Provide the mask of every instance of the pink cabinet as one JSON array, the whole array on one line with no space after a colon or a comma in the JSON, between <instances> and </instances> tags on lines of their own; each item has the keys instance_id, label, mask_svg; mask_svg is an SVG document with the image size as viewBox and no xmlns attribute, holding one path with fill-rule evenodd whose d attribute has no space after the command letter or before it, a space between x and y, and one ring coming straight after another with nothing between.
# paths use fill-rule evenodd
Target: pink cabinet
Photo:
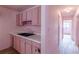
<instances>
[{"instance_id":1,"label":"pink cabinet","mask_svg":"<svg viewBox=\"0 0 79 59\"><path fill-rule=\"evenodd\" d=\"M41 7L39 6L40 7L33 8L32 11L32 25L40 25L41 19Z\"/></svg>"},{"instance_id":2,"label":"pink cabinet","mask_svg":"<svg viewBox=\"0 0 79 59\"><path fill-rule=\"evenodd\" d=\"M32 44L30 40L26 40L26 54L31 54L31 48L32 50L31 46Z\"/></svg>"},{"instance_id":3,"label":"pink cabinet","mask_svg":"<svg viewBox=\"0 0 79 59\"><path fill-rule=\"evenodd\" d=\"M39 43L34 42L28 39L22 38L18 36L14 36L13 43L14 50L15 48L19 53L24 54L40 54L41 52L41 44Z\"/></svg>"},{"instance_id":4,"label":"pink cabinet","mask_svg":"<svg viewBox=\"0 0 79 59\"><path fill-rule=\"evenodd\" d=\"M22 21L27 21L27 13L25 9L24 11L22 11L23 16Z\"/></svg>"},{"instance_id":5,"label":"pink cabinet","mask_svg":"<svg viewBox=\"0 0 79 59\"><path fill-rule=\"evenodd\" d=\"M41 6L37 6L39 7L30 8L32 9L21 11L23 12L18 12L16 15L16 25L18 26L22 26L26 24L27 25L41 25Z\"/></svg>"},{"instance_id":6,"label":"pink cabinet","mask_svg":"<svg viewBox=\"0 0 79 59\"><path fill-rule=\"evenodd\" d=\"M25 54L25 49L26 45L25 47L26 43L26 40L20 37L16 36L14 36L14 42L13 40L14 44L13 42L14 49L16 49L19 53L24 54Z\"/></svg>"},{"instance_id":7,"label":"pink cabinet","mask_svg":"<svg viewBox=\"0 0 79 59\"><path fill-rule=\"evenodd\" d=\"M22 23L23 17L23 13L19 12L16 14L16 25L18 26L22 26L24 24Z\"/></svg>"},{"instance_id":8,"label":"pink cabinet","mask_svg":"<svg viewBox=\"0 0 79 59\"><path fill-rule=\"evenodd\" d=\"M14 36L14 47L19 53L20 51L20 38L16 36Z\"/></svg>"},{"instance_id":9,"label":"pink cabinet","mask_svg":"<svg viewBox=\"0 0 79 59\"><path fill-rule=\"evenodd\" d=\"M41 52L41 47L40 43L32 42L32 54L40 54Z\"/></svg>"},{"instance_id":10,"label":"pink cabinet","mask_svg":"<svg viewBox=\"0 0 79 59\"><path fill-rule=\"evenodd\" d=\"M38 9L38 25L42 26L41 25L41 6L39 6Z\"/></svg>"},{"instance_id":11,"label":"pink cabinet","mask_svg":"<svg viewBox=\"0 0 79 59\"><path fill-rule=\"evenodd\" d=\"M31 9L27 11L27 21L32 21L32 9Z\"/></svg>"},{"instance_id":12,"label":"pink cabinet","mask_svg":"<svg viewBox=\"0 0 79 59\"><path fill-rule=\"evenodd\" d=\"M20 52L21 54L25 54L25 53L26 41L25 39L21 38L20 41Z\"/></svg>"},{"instance_id":13,"label":"pink cabinet","mask_svg":"<svg viewBox=\"0 0 79 59\"><path fill-rule=\"evenodd\" d=\"M35 7L31 9L27 10L27 16L26 19L27 17L27 22L30 22L30 25L41 25L41 6L37 6L39 7Z\"/></svg>"}]
</instances>

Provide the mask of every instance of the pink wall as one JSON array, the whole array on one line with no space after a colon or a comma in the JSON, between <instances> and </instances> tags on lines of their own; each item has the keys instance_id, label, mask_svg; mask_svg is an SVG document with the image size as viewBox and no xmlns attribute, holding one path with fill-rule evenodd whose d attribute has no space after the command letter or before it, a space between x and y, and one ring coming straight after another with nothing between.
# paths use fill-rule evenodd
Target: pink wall
<instances>
[{"instance_id":1,"label":"pink wall","mask_svg":"<svg viewBox=\"0 0 79 59\"><path fill-rule=\"evenodd\" d=\"M75 29L76 27L75 32L75 34L76 38L75 36L76 43L79 47L79 9L78 9L75 16Z\"/></svg>"},{"instance_id":2,"label":"pink wall","mask_svg":"<svg viewBox=\"0 0 79 59\"><path fill-rule=\"evenodd\" d=\"M43 28L42 30L43 33L42 34L45 33L45 36L42 36L41 42L42 41L42 45L44 44L44 46L41 48L44 49L46 51L42 53L49 53L50 54L50 53L59 53L58 49L59 50L59 46L58 46L58 14L57 14L57 7L56 6L45 6L45 9L44 10L45 10L45 14L46 15L44 20L45 20L45 23L43 22L42 23L44 23L44 24L42 24L42 26L45 25L45 27L44 28L42 27ZM45 32L43 32L43 30L45 30ZM43 37L45 37L44 39ZM43 21L43 18L42 18ZM56 7L56 8L55 7ZM44 29L45 28L45 29Z\"/></svg>"},{"instance_id":3,"label":"pink wall","mask_svg":"<svg viewBox=\"0 0 79 59\"><path fill-rule=\"evenodd\" d=\"M77 23L76 26L77 24L76 31L76 43L79 47L79 19L77 19Z\"/></svg>"},{"instance_id":4,"label":"pink wall","mask_svg":"<svg viewBox=\"0 0 79 59\"><path fill-rule=\"evenodd\" d=\"M2 7L0 7L0 50L10 47L11 43L9 38L9 34L10 32L14 32L16 28L15 18L16 12L12 10L7 9Z\"/></svg>"},{"instance_id":5,"label":"pink wall","mask_svg":"<svg viewBox=\"0 0 79 59\"><path fill-rule=\"evenodd\" d=\"M27 26L23 26L21 27L17 26L16 32L28 32L33 31L34 33L41 34L41 27L39 26L29 26L25 25Z\"/></svg>"}]
</instances>

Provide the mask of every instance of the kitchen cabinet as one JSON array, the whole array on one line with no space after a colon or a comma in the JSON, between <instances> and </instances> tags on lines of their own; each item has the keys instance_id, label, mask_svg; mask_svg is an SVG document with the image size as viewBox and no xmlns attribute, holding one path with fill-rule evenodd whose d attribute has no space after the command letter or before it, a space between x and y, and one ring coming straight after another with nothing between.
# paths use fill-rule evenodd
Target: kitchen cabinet
<instances>
[{"instance_id":1,"label":"kitchen cabinet","mask_svg":"<svg viewBox=\"0 0 79 59\"><path fill-rule=\"evenodd\" d=\"M40 6L32 9L32 14L31 12L32 16L32 25L42 25L40 24L41 20L41 7Z\"/></svg>"},{"instance_id":2,"label":"kitchen cabinet","mask_svg":"<svg viewBox=\"0 0 79 59\"><path fill-rule=\"evenodd\" d=\"M14 47L19 53L20 51L20 38L16 36L14 36Z\"/></svg>"},{"instance_id":3,"label":"kitchen cabinet","mask_svg":"<svg viewBox=\"0 0 79 59\"><path fill-rule=\"evenodd\" d=\"M32 25L32 9L31 9L27 11L26 14L27 15L26 17L27 21L26 19L26 25Z\"/></svg>"},{"instance_id":4,"label":"kitchen cabinet","mask_svg":"<svg viewBox=\"0 0 79 59\"><path fill-rule=\"evenodd\" d=\"M32 25L41 25L41 6L37 6L37 7L32 8L28 10L27 11L27 18L26 16L27 20L27 23L30 22L29 24Z\"/></svg>"},{"instance_id":5,"label":"kitchen cabinet","mask_svg":"<svg viewBox=\"0 0 79 59\"><path fill-rule=\"evenodd\" d=\"M32 21L32 9L31 9L27 11L27 21Z\"/></svg>"},{"instance_id":6,"label":"kitchen cabinet","mask_svg":"<svg viewBox=\"0 0 79 59\"><path fill-rule=\"evenodd\" d=\"M20 40L20 52L21 54L25 54L25 50L26 44L26 39L25 41L22 37Z\"/></svg>"},{"instance_id":7,"label":"kitchen cabinet","mask_svg":"<svg viewBox=\"0 0 79 59\"><path fill-rule=\"evenodd\" d=\"M38 25L42 26L41 25L41 6L40 6L36 9L38 9Z\"/></svg>"},{"instance_id":8,"label":"kitchen cabinet","mask_svg":"<svg viewBox=\"0 0 79 59\"><path fill-rule=\"evenodd\" d=\"M16 49L19 53L24 54L25 54L25 49L26 45L25 47L26 43L26 39L25 41L23 38L16 36L14 36L14 42L13 40L14 44L14 49Z\"/></svg>"},{"instance_id":9,"label":"kitchen cabinet","mask_svg":"<svg viewBox=\"0 0 79 59\"><path fill-rule=\"evenodd\" d=\"M16 14L16 25L18 26L22 26L24 24L22 23L23 17L23 13L19 12Z\"/></svg>"},{"instance_id":10,"label":"kitchen cabinet","mask_svg":"<svg viewBox=\"0 0 79 59\"><path fill-rule=\"evenodd\" d=\"M32 54L40 54L41 52L41 47L40 43L32 42Z\"/></svg>"},{"instance_id":11,"label":"kitchen cabinet","mask_svg":"<svg viewBox=\"0 0 79 59\"><path fill-rule=\"evenodd\" d=\"M32 45L30 40L26 40L26 54L31 54L31 48L32 50L31 45Z\"/></svg>"},{"instance_id":12,"label":"kitchen cabinet","mask_svg":"<svg viewBox=\"0 0 79 59\"><path fill-rule=\"evenodd\" d=\"M13 40L14 44L14 49L16 49L19 53L24 54L31 54L31 41L27 39L22 38L17 36L14 36L14 42Z\"/></svg>"},{"instance_id":13,"label":"kitchen cabinet","mask_svg":"<svg viewBox=\"0 0 79 59\"><path fill-rule=\"evenodd\" d=\"M24 11L22 11L23 16L22 19L23 17L22 21L27 21L27 13L25 9Z\"/></svg>"},{"instance_id":14,"label":"kitchen cabinet","mask_svg":"<svg viewBox=\"0 0 79 59\"><path fill-rule=\"evenodd\" d=\"M26 10L19 12L16 14L16 24L17 26L30 25L41 25L41 6L39 6Z\"/></svg>"},{"instance_id":15,"label":"kitchen cabinet","mask_svg":"<svg viewBox=\"0 0 79 59\"><path fill-rule=\"evenodd\" d=\"M40 54L41 52L41 44L39 43L34 42L30 40L17 36L14 36L13 43L14 50L15 48L19 53L24 54Z\"/></svg>"}]
</instances>

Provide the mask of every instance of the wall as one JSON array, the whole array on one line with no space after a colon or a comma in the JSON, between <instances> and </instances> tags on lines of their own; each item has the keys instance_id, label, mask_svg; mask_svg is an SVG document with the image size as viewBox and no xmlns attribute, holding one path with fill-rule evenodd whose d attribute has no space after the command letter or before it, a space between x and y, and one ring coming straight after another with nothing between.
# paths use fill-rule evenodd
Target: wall
<instances>
[{"instance_id":1,"label":"wall","mask_svg":"<svg viewBox=\"0 0 79 59\"><path fill-rule=\"evenodd\" d=\"M46 9L47 11L46 6L41 6L41 26L42 24L41 29L41 53L46 53L45 49L46 41L45 43L46 38L45 34L46 36L46 28L45 30L46 24L46 18L47 16Z\"/></svg>"},{"instance_id":2,"label":"wall","mask_svg":"<svg viewBox=\"0 0 79 59\"><path fill-rule=\"evenodd\" d=\"M30 26L24 25L26 26L20 26L22 27L17 26L16 32L29 32L33 31L35 33L40 35L41 33L41 27L39 26Z\"/></svg>"},{"instance_id":3,"label":"wall","mask_svg":"<svg viewBox=\"0 0 79 59\"><path fill-rule=\"evenodd\" d=\"M15 11L7 9L8 8L4 8L0 6L0 50L10 47L11 43L11 40L9 38L9 34L10 32L14 32L16 28L16 21L15 23L16 19L15 21L16 16L15 18L16 12Z\"/></svg>"},{"instance_id":4,"label":"wall","mask_svg":"<svg viewBox=\"0 0 79 59\"><path fill-rule=\"evenodd\" d=\"M57 7L55 6L47 6L43 9L45 9L45 13L44 11L45 14L42 14L47 16L43 16L46 18L44 18L45 22L41 22L44 23L45 27L43 28L42 26L42 32L43 32L42 34L45 33L45 35L43 35L41 41L43 42L40 44L45 45L41 48L45 50L46 51L42 53L50 53L48 54L53 53L59 53L58 39L58 20ZM45 30L44 33L43 31L44 29ZM55 7L56 7L56 8L55 9ZM42 19L43 21L43 18ZM43 24L42 25L43 27ZM44 38L43 39L43 37L44 37Z\"/></svg>"},{"instance_id":5,"label":"wall","mask_svg":"<svg viewBox=\"0 0 79 59\"><path fill-rule=\"evenodd\" d=\"M77 45L79 46L79 8L78 8L74 18L76 20L74 21L75 25L74 28L75 26L75 33L74 31L75 36L74 34L75 37L74 37Z\"/></svg>"}]
</instances>

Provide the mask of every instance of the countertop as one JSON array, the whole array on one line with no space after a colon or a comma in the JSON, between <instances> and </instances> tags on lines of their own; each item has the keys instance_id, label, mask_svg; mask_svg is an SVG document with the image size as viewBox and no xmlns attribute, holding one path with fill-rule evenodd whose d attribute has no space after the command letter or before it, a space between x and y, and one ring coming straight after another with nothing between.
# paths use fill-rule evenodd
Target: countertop
<instances>
[{"instance_id":1,"label":"countertop","mask_svg":"<svg viewBox=\"0 0 79 59\"><path fill-rule=\"evenodd\" d=\"M19 35L15 33L9 33L12 35L20 37L25 39L30 40L37 43L41 43L41 36L40 35L36 35L35 33L35 35L27 36L27 37Z\"/></svg>"}]
</instances>

